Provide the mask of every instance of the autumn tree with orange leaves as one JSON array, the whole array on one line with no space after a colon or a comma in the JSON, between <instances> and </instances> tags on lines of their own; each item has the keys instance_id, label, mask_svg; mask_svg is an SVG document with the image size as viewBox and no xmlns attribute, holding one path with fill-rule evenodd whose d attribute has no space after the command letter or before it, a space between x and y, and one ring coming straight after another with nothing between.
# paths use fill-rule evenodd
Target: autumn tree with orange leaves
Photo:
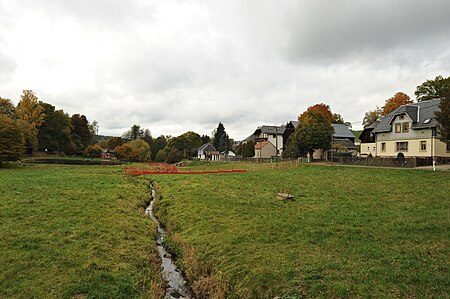
<instances>
[{"instance_id":1,"label":"autumn tree with orange leaves","mask_svg":"<svg viewBox=\"0 0 450 299\"><path fill-rule=\"evenodd\" d=\"M302 156L308 153L312 157L314 150L319 149L328 150L331 146L331 137L334 132L334 128L330 125L333 121L333 116L328 105L321 103L310 107L298 117L299 123L294 132L289 139L287 146L289 154L288 156L295 157L299 155Z\"/></svg>"},{"instance_id":2,"label":"autumn tree with orange leaves","mask_svg":"<svg viewBox=\"0 0 450 299\"><path fill-rule=\"evenodd\" d=\"M388 114L393 111L400 106L409 104L413 103L413 102L408 95L402 92L397 92L394 96L386 100L385 104L382 108L382 114L383 116Z\"/></svg>"},{"instance_id":3,"label":"autumn tree with orange leaves","mask_svg":"<svg viewBox=\"0 0 450 299\"><path fill-rule=\"evenodd\" d=\"M328 120L331 124L333 121L333 115L330 109L329 105L323 104L325 103L319 103L321 104L316 104L308 108L307 111L300 115L299 120L301 122L303 121L301 120L307 116L307 114L306 112L310 112L312 111L317 112L323 115L327 121Z\"/></svg>"}]
</instances>

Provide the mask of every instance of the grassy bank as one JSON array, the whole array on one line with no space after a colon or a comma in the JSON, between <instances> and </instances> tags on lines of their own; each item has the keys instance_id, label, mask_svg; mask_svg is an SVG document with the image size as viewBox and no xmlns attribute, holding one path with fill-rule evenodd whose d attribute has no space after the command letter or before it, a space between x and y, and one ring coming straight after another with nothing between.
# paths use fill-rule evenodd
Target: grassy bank
<instances>
[{"instance_id":1,"label":"grassy bank","mask_svg":"<svg viewBox=\"0 0 450 299\"><path fill-rule=\"evenodd\" d=\"M309 166L289 169L224 175L154 176L162 195L158 204L158 213L172 235L168 242L176 254L198 293L207 294L208 290L223 296L226 291L228 298L271 298L275 296L312 297L449 297L450 281L448 264L450 232L450 172L436 173L412 170ZM275 200L276 191L294 193L295 202L280 202Z\"/></svg>"},{"instance_id":2,"label":"grassy bank","mask_svg":"<svg viewBox=\"0 0 450 299\"><path fill-rule=\"evenodd\" d=\"M143 178L133 178L123 175L122 168L113 166L65 166L36 165L19 168L0 169L0 298L72 298L119 298L142 297L158 298L162 291L157 252L153 241L155 230L153 224L143 213L143 207L148 199L148 189Z\"/></svg>"}]
</instances>

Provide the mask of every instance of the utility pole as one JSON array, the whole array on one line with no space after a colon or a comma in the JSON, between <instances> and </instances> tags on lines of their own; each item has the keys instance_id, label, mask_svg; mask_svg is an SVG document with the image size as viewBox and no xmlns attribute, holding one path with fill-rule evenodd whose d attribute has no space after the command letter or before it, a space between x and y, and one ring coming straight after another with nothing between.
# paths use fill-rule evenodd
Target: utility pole
<instances>
[{"instance_id":1,"label":"utility pole","mask_svg":"<svg viewBox=\"0 0 450 299\"><path fill-rule=\"evenodd\" d=\"M276 134L275 133L276 143L276 166L278 166L278 132L277 134L278 130L277 126L275 126L275 130Z\"/></svg>"},{"instance_id":2,"label":"utility pole","mask_svg":"<svg viewBox=\"0 0 450 299\"><path fill-rule=\"evenodd\" d=\"M333 143L333 133L331 136L331 163L333 163L333 150L334 152Z\"/></svg>"}]
</instances>

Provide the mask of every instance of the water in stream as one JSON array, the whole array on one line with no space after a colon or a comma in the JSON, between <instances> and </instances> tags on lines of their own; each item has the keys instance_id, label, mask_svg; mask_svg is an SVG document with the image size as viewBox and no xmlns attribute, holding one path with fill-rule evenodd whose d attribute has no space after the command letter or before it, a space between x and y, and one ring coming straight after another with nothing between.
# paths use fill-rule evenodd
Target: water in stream
<instances>
[{"instance_id":1,"label":"water in stream","mask_svg":"<svg viewBox=\"0 0 450 299\"><path fill-rule=\"evenodd\" d=\"M165 232L160 223L153 213L153 206L156 196L156 192L152 186L151 191L151 200L150 204L144 212L156 223L158 232L156 241L157 245L157 249L162 262L161 270L164 277L168 284L166 291L165 299L181 298L190 299L194 297L186 281L182 275L177 269L173 261L170 257L170 254L166 250L163 245L163 241L165 236Z\"/></svg>"}]
</instances>

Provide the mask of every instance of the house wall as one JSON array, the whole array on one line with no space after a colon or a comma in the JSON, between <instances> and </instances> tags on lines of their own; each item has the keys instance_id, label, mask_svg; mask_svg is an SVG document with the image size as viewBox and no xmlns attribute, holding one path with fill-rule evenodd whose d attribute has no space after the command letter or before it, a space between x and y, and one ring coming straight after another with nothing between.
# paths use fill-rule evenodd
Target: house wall
<instances>
[{"instance_id":1,"label":"house wall","mask_svg":"<svg viewBox=\"0 0 450 299\"><path fill-rule=\"evenodd\" d=\"M313 159L316 160L321 160L325 159L324 154L324 153L323 149L318 149L313 152Z\"/></svg>"},{"instance_id":2,"label":"house wall","mask_svg":"<svg viewBox=\"0 0 450 299\"><path fill-rule=\"evenodd\" d=\"M441 141L437 138L433 138L433 156L440 157L445 157L450 158L450 151L447 151L447 145L446 143Z\"/></svg>"},{"instance_id":3,"label":"house wall","mask_svg":"<svg viewBox=\"0 0 450 299\"><path fill-rule=\"evenodd\" d=\"M395 133L395 127L393 127L393 132L379 133L376 134L376 138L377 156L384 157L396 157L399 152L401 152L407 157L450 157L450 152L447 152L445 143L441 141L436 137L432 137L432 129L423 129L411 130L406 133ZM408 142L408 151L397 151L397 142ZM421 141L426 142L426 150L421 150ZM385 143L385 151L382 150L382 144Z\"/></svg>"},{"instance_id":4,"label":"house wall","mask_svg":"<svg viewBox=\"0 0 450 299\"><path fill-rule=\"evenodd\" d=\"M364 154L368 155L371 154L372 156L376 156L376 143L374 142L372 143L361 143L360 146L360 154Z\"/></svg>"},{"instance_id":5,"label":"house wall","mask_svg":"<svg viewBox=\"0 0 450 299\"><path fill-rule=\"evenodd\" d=\"M267 141L271 142L273 146L274 145L275 146L277 141L276 140L278 139L278 145L279 155L283 154L282 153L283 143L283 135L279 134L276 136L277 138L273 137L273 134L265 134L261 133L259 137L262 138L267 138ZM275 157L275 154L274 155Z\"/></svg>"},{"instance_id":6,"label":"house wall","mask_svg":"<svg viewBox=\"0 0 450 299\"><path fill-rule=\"evenodd\" d=\"M274 145L270 143L268 143L261 149L256 149L255 147L255 154L254 158L271 158L275 156L276 154L276 149Z\"/></svg>"}]
</instances>

